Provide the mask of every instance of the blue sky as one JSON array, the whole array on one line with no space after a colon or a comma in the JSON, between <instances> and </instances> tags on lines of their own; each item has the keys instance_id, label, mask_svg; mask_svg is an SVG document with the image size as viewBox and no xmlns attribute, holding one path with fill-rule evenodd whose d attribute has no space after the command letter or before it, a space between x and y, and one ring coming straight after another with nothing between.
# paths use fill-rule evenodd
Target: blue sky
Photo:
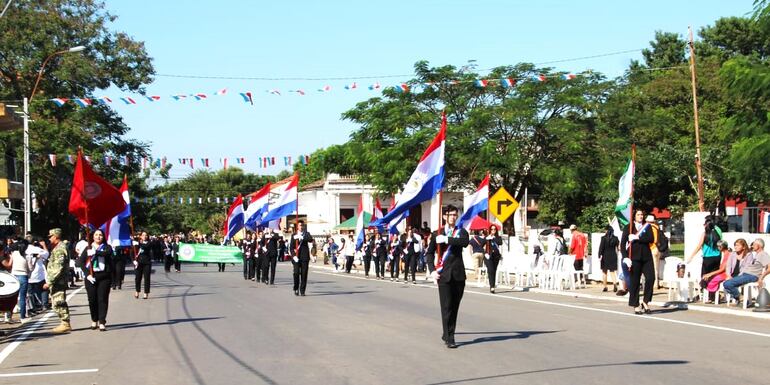
<instances>
[{"instance_id":1,"label":"blue sky","mask_svg":"<svg viewBox=\"0 0 770 385\"><path fill-rule=\"evenodd\" d=\"M696 5L689 1L572 1L552 0L530 1L501 0L280 1L245 1L107 0L107 9L118 18L112 27L144 42L159 76L146 88L149 94L163 97L153 104L141 99L134 106L112 103L131 128L129 137L151 142L153 157L165 156L174 163L171 176L185 176L191 169L176 162L180 158L211 158L212 169L219 168L219 159L226 156L233 165L236 157L246 157L246 171L273 175L284 168L282 157L308 154L320 147L345 142L356 126L339 118L344 111L378 93L365 88L375 80L388 87L410 79L414 62L427 59L432 65L463 65L474 59L479 69L525 62L539 63L646 48L657 29L686 35L688 24L697 30L723 16L743 16L752 10L752 0L700 0ZM550 64L557 69L576 73L590 68L611 77L620 75L631 60L641 58L639 51L594 59ZM177 78L161 75L188 75L281 78L360 78L348 80L269 81ZM208 93L208 100L171 100L170 94ZM257 156L276 156L276 166L263 170L256 166ZM253 91L255 106L243 103L237 92ZM360 88L350 92L342 87L355 80ZM104 94L114 98L125 94L113 88ZM213 92L228 87L228 95L215 98ZM406 74L402 77L366 79L362 77ZM303 97L286 91L302 88L308 93ZM322 94L315 90L329 84L333 91ZM283 96L269 95L269 89L280 89Z\"/></svg>"}]
</instances>

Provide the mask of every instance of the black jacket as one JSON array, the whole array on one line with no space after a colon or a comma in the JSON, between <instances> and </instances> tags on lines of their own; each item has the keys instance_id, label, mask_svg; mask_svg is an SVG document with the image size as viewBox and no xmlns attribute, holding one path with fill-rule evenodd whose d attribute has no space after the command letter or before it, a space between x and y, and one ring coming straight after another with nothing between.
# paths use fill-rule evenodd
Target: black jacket
<instances>
[{"instance_id":1,"label":"black jacket","mask_svg":"<svg viewBox=\"0 0 770 385\"><path fill-rule=\"evenodd\" d=\"M632 260L640 260L638 261L652 260L652 253L650 246L654 241L654 237L652 227L648 225L644 225L639 234L639 239L636 241L631 243L630 251L631 255L629 256L628 240L629 236L629 226L624 226L624 228L621 240L621 253L624 258L629 258ZM637 232L634 225L632 234Z\"/></svg>"},{"instance_id":2,"label":"black jacket","mask_svg":"<svg viewBox=\"0 0 770 385\"><path fill-rule=\"evenodd\" d=\"M463 249L469 245L469 235L467 231L461 228L454 237L449 236L447 243L440 246L442 254L439 258L443 258L444 248L449 247L449 251L446 259L443 263L443 269L440 275L440 279L439 283L444 283L454 281L465 281L466 279L465 268L462 255ZM442 229L442 236L444 232Z\"/></svg>"},{"instance_id":3,"label":"black jacket","mask_svg":"<svg viewBox=\"0 0 770 385\"><path fill-rule=\"evenodd\" d=\"M310 260L310 250L312 246L313 242L313 238L306 230L301 234L294 234L291 239L291 247L290 251L293 256L297 256L301 260Z\"/></svg>"},{"instance_id":4,"label":"black jacket","mask_svg":"<svg viewBox=\"0 0 770 385\"><path fill-rule=\"evenodd\" d=\"M377 239L376 244L376 256L378 259L382 259L386 258L387 254L387 247L388 243L387 239L383 238L379 239Z\"/></svg>"},{"instance_id":5,"label":"black jacket","mask_svg":"<svg viewBox=\"0 0 770 385\"><path fill-rule=\"evenodd\" d=\"M266 237L267 257L274 258L278 256L279 240L281 239L277 233L273 233L271 237Z\"/></svg>"},{"instance_id":6,"label":"black jacket","mask_svg":"<svg viewBox=\"0 0 770 385\"><path fill-rule=\"evenodd\" d=\"M137 252L136 259L138 263L143 264L150 264L152 261L152 250L153 246L151 242L147 241L148 242L141 242L141 240L137 246Z\"/></svg>"}]
</instances>

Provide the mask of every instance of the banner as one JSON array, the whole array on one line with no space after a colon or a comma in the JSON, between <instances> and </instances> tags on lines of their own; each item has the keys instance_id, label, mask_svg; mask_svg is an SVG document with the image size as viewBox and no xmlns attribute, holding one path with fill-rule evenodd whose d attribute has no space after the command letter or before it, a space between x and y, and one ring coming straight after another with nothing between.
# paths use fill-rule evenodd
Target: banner
<instances>
[{"instance_id":1,"label":"banner","mask_svg":"<svg viewBox=\"0 0 770 385\"><path fill-rule=\"evenodd\" d=\"M196 262L219 263L242 263L243 259L243 255L240 248L232 246L225 246L206 244L197 244L179 243L179 261L184 262Z\"/></svg>"}]
</instances>

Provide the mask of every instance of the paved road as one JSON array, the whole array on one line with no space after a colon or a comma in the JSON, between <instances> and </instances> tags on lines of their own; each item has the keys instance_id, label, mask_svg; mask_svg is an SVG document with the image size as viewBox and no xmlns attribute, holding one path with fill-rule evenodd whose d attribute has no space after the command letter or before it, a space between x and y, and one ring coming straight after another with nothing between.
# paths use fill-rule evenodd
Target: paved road
<instances>
[{"instance_id":1,"label":"paved road","mask_svg":"<svg viewBox=\"0 0 770 385\"><path fill-rule=\"evenodd\" d=\"M112 292L107 332L90 331L86 300L82 290L71 298L74 333L55 337L46 331L55 324L53 318L40 325L0 363L0 384L393 384L579 384L598 383L670 384L677 382L692 384L766 384L770 375L770 329L766 320L682 311L660 312L651 316L634 316L623 304L533 293L510 292L493 295L468 287L461 309L457 339L460 349L448 350L442 343L437 291L431 284L409 285L336 274L321 270L311 270L308 297L295 297L291 290L290 265L281 265L276 286L268 287L243 280L237 267L227 267L233 271L217 274L215 264L206 268L185 266L185 272L165 274L157 265L153 278L153 290L150 300L134 299L130 290ZM0 344L0 358L7 354L13 336Z\"/></svg>"}]
</instances>

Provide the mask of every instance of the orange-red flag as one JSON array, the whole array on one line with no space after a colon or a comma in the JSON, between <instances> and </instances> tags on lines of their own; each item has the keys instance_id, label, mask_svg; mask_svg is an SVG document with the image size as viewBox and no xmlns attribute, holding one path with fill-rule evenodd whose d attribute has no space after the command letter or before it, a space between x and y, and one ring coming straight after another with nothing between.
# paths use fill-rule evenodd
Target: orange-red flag
<instances>
[{"instance_id":1,"label":"orange-red flag","mask_svg":"<svg viewBox=\"0 0 770 385\"><path fill-rule=\"evenodd\" d=\"M69 204L69 212L77 218L81 225L89 224L98 228L109 220L123 211L126 207L126 203L120 191L93 171L89 164L84 158L82 152L79 151L74 173Z\"/></svg>"}]
</instances>

